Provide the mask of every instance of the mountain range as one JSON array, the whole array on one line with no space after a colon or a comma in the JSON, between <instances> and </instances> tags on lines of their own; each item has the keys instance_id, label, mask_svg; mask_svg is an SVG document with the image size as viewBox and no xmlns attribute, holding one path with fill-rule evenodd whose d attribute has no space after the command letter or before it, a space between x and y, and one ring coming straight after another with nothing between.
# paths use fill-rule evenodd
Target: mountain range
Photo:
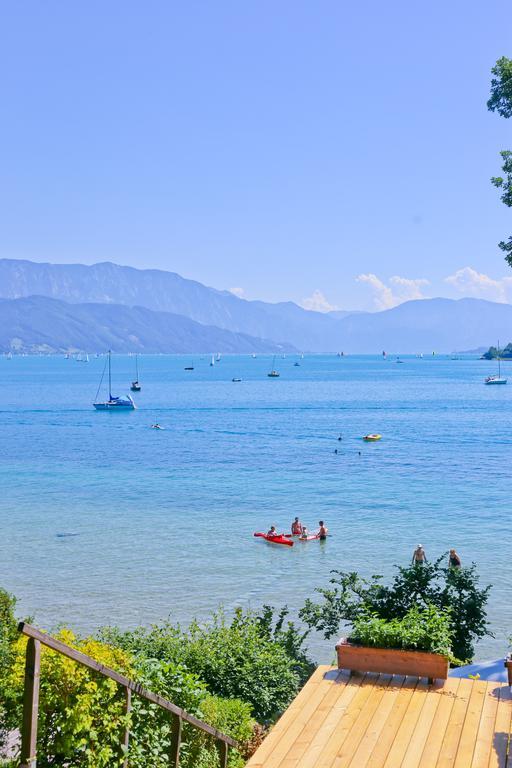
<instances>
[{"instance_id":1,"label":"mountain range","mask_svg":"<svg viewBox=\"0 0 512 768\"><path fill-rule=\"evenodd\" d=\"M0 352L48 353L76 351L101 351L110 349L116 352L177 353L210 353L215 350L227 353L284 352L296 351L292 344L282 344L211 326L203 325L185 317L167 312L156 312L143 307L131 307L115 304L72 304L42 296L32 296L13 300L0 299Z\"/></svg>"},{"instance_id":2,"label":"mountain range","mask_svg":"<svg viewBox=\"0 0 512 768\"><path fill-rule=\"evenodd\" d=\"M376 353L381 351L402 354L431 351L444 352L490 346L499 339L506 343L512 336L512 306L473 298L456 300L436 298L410 301L388 310L373 313L337 311L325 314L304 309L291 302L271 303L247 300L184 278L175 273L158 270L140 270L105 262L91 266L43 264L27 261L3 259L0 263L0 350L39 351L65 351L69 350L102 351L108 348L121 352L264 352L273 353L297 350L312 352Z\"/></svg>"}]
</instances>

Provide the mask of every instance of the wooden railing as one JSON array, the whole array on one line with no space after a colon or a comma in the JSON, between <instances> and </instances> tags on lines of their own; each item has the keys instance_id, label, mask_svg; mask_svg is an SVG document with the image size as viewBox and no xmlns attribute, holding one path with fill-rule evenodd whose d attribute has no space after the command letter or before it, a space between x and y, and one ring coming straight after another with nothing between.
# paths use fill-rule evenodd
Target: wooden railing
<instances>
[{"instance_id":1,"label":"wooden railing","mask_svg":"<svg viewBox=\"0 0 512 768\"><path fill-rule=\"evenodd\" d=\"M204 722L198 719L159 695L145 689L139 684L117 672L99 663L90 657L54 638L21 621L18 627L19 631L28 637L26 653L22 727L21 764L20 768L37 768L37 738L40 672L41 644L104 676L113 680L125 689L125 711L128 715L131 710L131 699L133 693L155 704L169 712L172 721L171 744L168 764L174 768L179 768L182 727L183 722L188 723L212 737L216 741L219 752L221 768L227 768L228 754L229 747L237 747L236 741ZM128 751L130 734L128 726L120 740L120 750ZM124 759L124 768L129 768L129 756Z\"/></svg>"}]
</instances>

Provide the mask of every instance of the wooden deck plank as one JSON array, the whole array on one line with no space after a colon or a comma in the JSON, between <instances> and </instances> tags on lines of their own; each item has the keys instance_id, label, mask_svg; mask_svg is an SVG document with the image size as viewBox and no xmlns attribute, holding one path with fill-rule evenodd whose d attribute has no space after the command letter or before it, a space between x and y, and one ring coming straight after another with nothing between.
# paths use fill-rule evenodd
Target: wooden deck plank
<instances>
[{"instance_id":1,"label":"wooden deck plank","mask_svg":"<svg viewBox=\"0 0 512 768\"><path fill-rule=\"evenodd\" d=\"M281 763L279 768L295 768L299 763L305 753L311 756L311 744L324 724L329 715L333 710L339 699L343 696L346 686L350 679L347 672L340 673L339 679L343 684L331 685L328 692L310 719L307 723Z\"/></svg>"},{"instance_id":2,"label":"wooden deck plank","mask_svg":"<svg viewBox=\"0 0 512 768\"><path fill-rule=\"evenodd\" d=\"M499 686L494 682L489 682L486 687L485 697L480 721L476 739L475 746L471 768L488 768L491 750L493 745L494 728L495 724L499 700Z\"/></svg>"},{"instance_id":3,"label":"wooden deck plank","mask_svg":"<svg viewBox=\"0 0 512 768\"><path fill-rule=\"evenodd\" d=\"M400 765L405 755L414 730L423 707L426 701L429 687L426 678L421 678L411 698L395 736L384 764L384 768L395 768Z\"/></svg>"},{"instance_id":4,"label":"wooden deck plank","mask_svg":"<svg viewBox=\"0 0 512 768\"><path fill-rule=\"evenodd\" d=\"M440 681L433 684L429 689L428 695L415 728L408 745L400 768L418 768L418 764L425 746L429 738L430 732L437 713L437 710L443 700L443 697L449 692L456 692L459 682L457 679L452 678L442 682Z\"/></svg>"},{"instance_id":5,"label":"wooden deck plank","mask_svg":"<svg viewBox=\"0 0 512 768\"><path fill-rule=\"evenodd\" d=\"M289 750L300 736L303 729L321 704L323 699L329 692L331 685L335 685L338 678L343 677L343 673L336 671L330 680L324 678L315 688L310 696L303 700L303 706L299 709L295 710L293 714L293 719L284 733L280 734L273 740L272 751L269 753L264 762L265 768L277 768L285 758ZM254 764L250 762L251 768L258 766L258 762L255 761Z\"/></svg>"},{"instance_id":6,"label":"wooden deck plank","mask_svg":"<svg viewBox=\"0 0 512 768\"><path fill-rule=\"evenodd\" d=\"M378 679L379 675L375 673L367 673L362 679L361 683L355 694L348 703L336 728L330 739L324 745L324 746L315 762L304 762L303 768L329 768L333 765L338 751L349 734L355 720L371 694Z\"/></svg>"},{"instance_id":7,"label":"wooden deck plank","mask_svg":"<svg viewBox=\"0 0 512 768\"><path fill-rule=\"evenodd\" d=\"M306 761L306 765L315 765L320 755L332 737L334 732L338 729L347 709L362 683L364 678L361 674L350 678L344 690L340 693L331 710L318 730L308 749L307 754L299 761L298 766L304 768L304 761Z\"/></svg>"},{"instance_id":8,"label":"wooden deck plank","mask_svg":"<svg viewBox=\"0 0 512 768\"><path fill-rule=\"evenodd\" d=\"M484 705L487 685L484 681L474 681L472 688L464 722L461 733L454 763L454 768L467 768L471 765L475 748L477 735Z\"/></svg>"},{"instance_id":9,"label":"wooden deck plank","mask_svg":"<svg viewBox=\"0 0 512 768\"><path fill-rule=\"evenodd\" d=\"M380 705L392 680L392 675L380 675L375 683L374 688L370 696L365 705L354 720L351 729L339 750L336 756L334 764L338 768L347 768L352 759L353 754L357 749L367 730L375 712Z\"/></svg>"},{"instance_id":10,"label":"wooden deck plank","mask_svg":"<svg viewBox=\"0 0 512 768\"><path fill-rule=\"evenodd\" d=\"M387 719L394 708L400 691L406 679L405 676L394 676L391 681L379 706L375 712L359 745L355 751L349 764L349 768L362 768L367 765L371 754L380 737L380 735Z\"/></svg>"},{"instance_id":11,"label":"wooden deck plank","mask_svg":"<svg viewBox=\"0 0 512 768\"><path fill-rule=\"evenodd\" d=\"M507 757L510 735L512 710L511 689L507 686L501 686L498 691L499 697L498 707L493 738L493 742L489 762L489 768L505 768L507 764Z\"/></svg>"},{"instance_id":12,"label":"wooden deck plank","mask_svg":"<svg viewBox=\"0 0 512 768\"><path fill-rule=\"evenodd\" d=\"M456 699L453 706L450 718L441 747L437 761L436 768L452 768L456 757L460 738L469 703L471 692L473 688L473 681L466 679L461 679Z\"/></svg>"},{"instance_id":13,"label":"wooden deck plank","mask_svg":"<svg viewBox=\"0 0 512 768\"><path fill-rule=\"evenodd\" d=\"M333 668L327 665L323 665L318 667L308 681L288 708L274 726L262 744L246 764L246 768L260 768L284 736L289 727L294 723L297 715L303 708L307 702L321 686L325 684L325 674L334 672Z\"/></svg>"},{"instance_id":14,"label":"wooden deck plank","mask_svg":"<svg viewBox=\"0 0 512 768\"><path fill-rule=\"evenodd\" d=\"M454 678L449 687L443 689L438 707L434 718L432 722L429 735L418 763L418 768L436 768L438 758L454 704L457 699L458 690L460 686L461 678Z\"/></svg>"},{"instance_id":15,"label":"wooden deck plank","mask_svg":"<svg viewBox=\"0 0 512 768\"><path fill-rule=\"evenodd\" d=\"M349 675L330 667L320 667L315 673L248 763L246 768L506 768L512 722L512 690L505 684L454 678L428 686L425 679L369 673Z\"/></svg>"}]
</instances>

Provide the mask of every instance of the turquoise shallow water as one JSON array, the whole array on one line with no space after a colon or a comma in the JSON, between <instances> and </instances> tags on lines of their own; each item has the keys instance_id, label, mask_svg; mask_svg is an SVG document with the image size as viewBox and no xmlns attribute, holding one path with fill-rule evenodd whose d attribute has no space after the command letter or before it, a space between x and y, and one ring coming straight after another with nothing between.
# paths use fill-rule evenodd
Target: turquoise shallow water
<instances>
[{"instance_id":1,"label":"turquoise shallow water","mask_svg":"<svg viewBox=\"0 0 512 768\"><path fill-rule=\"evenodd\" d=\"M267 601L297 609L316 586L325 584L332 567L391 575L394 562L406 563L419 540L432 558L455 545L465 562L476 559L484 582L494 584L488 608L495 636L479 643L478 658L502 655L512 628L510 549L510 475L512 436L507 424L512 401L512 387L487 387L482 384L490 364L474 359L406 358L403 365L376 357L307 356L295 367L296 356L275 361L282 378L267 379L272 358L226 357L212 368L207 357L196 356L194 372L183 371L191 357L149 356L139 359L143 391L136 396L138 411L118 414L95 412L91 406L105 361L93 357L88 365L61 358L0 358L0 487L0 584L18 595L20 613L34 614L38 625L51 627L63 622L88 631L108 622L128 626L171 618L185 622L193 616L205 617L213 606L258 606ZM276 547L251 537L273 523L286 529L296 513L311 527L324 518L333 534L326 543ZM115 394L124 394L133 375L134 359L118 356L114 361ZM311 645L318 660L331 661L333 645L314 638ZM364 445L359 436L374 431L384 434L381 443ZM159 432L149 428L156 418L166 429Z\"/></svg>"}]
</instances>

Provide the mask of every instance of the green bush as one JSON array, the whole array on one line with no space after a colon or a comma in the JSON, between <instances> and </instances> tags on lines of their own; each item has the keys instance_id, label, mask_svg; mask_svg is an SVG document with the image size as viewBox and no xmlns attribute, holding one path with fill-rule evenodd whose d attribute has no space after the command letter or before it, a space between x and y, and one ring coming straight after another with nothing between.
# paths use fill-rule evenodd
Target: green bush
<instances>
[{"instance_id":1,"label":"green bush","mask_svg":"<svg viewBox=\"0 0 512 768\"><path fill-rule=\"evenodd\" d=\"M122 632L115 628L104 629L100 635L104 641L123 648L136 656L183 664L201 678L211 693L224 698L237 698L251 705L256 719L260 721L272 720L285 709L312 672L313 667L303 648L305 637L290 622L285 626L286 609L275 616L272 608L266 606L260 614L238 610L230 621L221 611L213 615L211 621L203 624L194 621L187 631L170 624L154 626L148 630L141 628L134 631Z\"/></svg>"},{"instance_id":2,"label":"green bush","mask_svg":"<svg viewBox=\"0 0 512 768\"><path fill-rule=\"evenodd\" d=\"M452 631L450 627L450 615L448 611L442 612L434 606L429 605L422 609L414 606L401 618L389 620L380 618L374 614L366 613L354 620L353 627L349 640L355 643L368 646L397 649L418 650L441 654L451 657L451 647Z\"/></svg>"},{"instance_id":3,"label":"green bush","mask_svg":"<svg viewBox=\"0 0 512 768\"><path fill-rule=\"evenodd\" d=\"M122 755L119 748L120 736L127 723L124 707L124 692L114 681L97 674L42 645L41 654L41 672L38 735L38 765L42 768L58 765L67 765L79 768L105 768L121 764ZM14 646L14 661L3 684L5 701L4 726L13 730L21 724L25 656L27 641L26 636L19 636ZM124 651L106 646L93 639L79 640L68 630L61 630L58 639L90 656L99 662L129 676L132 672L131 661Z\"/></svg>"},{"instance_id":4,"label":"green bush","mask_svg":"<svg viewBox=\"0 0 512 768\"><path fill-rule=\"evenodd\" d=\"M322 632L327 639L336 635L342 622L353 622L361 616L370 613L387 620L403 618L411 608L432 605L442 611L449 610L453 654L457 659L469 663L473 657L476 640L486 635L491 635L487 619L486 606L491 586L480 588L476 565L457 569L445 567L446 558L443 554L437 561L419 566L397 567L398 572L390 586L383 585L381 576L375 575L368 579L363 578L356 572L331 571L330 587L316 589L322 599L318 603L308 599L300 613L302 620L310 627Z\"/></svg>"}]
</instances>

